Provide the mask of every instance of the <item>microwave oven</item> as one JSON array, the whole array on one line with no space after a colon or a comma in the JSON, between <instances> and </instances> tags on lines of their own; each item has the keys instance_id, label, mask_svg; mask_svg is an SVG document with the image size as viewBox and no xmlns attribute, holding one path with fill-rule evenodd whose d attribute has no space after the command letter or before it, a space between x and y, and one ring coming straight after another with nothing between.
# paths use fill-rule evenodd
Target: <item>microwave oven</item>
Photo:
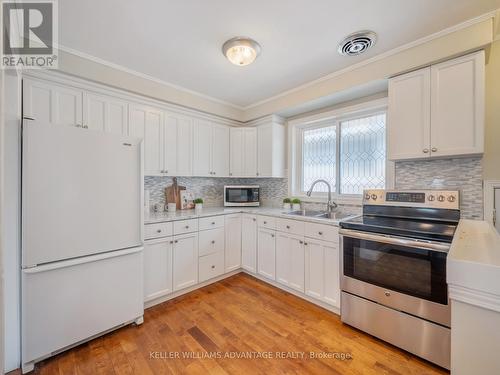
<instances>
[{"instance_id":1,"label":"microwave oven","mask_svg":"<svg viewBox=\"0 0 500 375\"><path fill-rule=\"evenodd\" d=\"M248 206L255 207L260 205L260 187L255 185L234 185L230 186L224 186L224 206L230 207L233 206L237 207L240 206Z\"/></svg>"}]
</instances>

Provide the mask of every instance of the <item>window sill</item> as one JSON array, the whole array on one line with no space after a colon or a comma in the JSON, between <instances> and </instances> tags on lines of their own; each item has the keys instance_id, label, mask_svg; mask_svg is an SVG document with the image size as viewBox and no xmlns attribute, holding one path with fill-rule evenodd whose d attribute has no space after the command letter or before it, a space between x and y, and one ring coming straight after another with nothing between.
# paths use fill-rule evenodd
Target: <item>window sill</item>
<instances>
[{"instance_id":1,"label":"window sill","mask_svg":"<svg viewBox=\"0 0 500 375\"><path fill-rule=\"evenodd\" d=\"M332 195L332 200L336 203L340 205L351 205L362 206L362 195L356 196L340 196ZM309 197L306 195L291 195L295 198L299 198L302 202L307 203L312 203L327 204L327 196L315 196Z\"/></svg>"}]
</instances>

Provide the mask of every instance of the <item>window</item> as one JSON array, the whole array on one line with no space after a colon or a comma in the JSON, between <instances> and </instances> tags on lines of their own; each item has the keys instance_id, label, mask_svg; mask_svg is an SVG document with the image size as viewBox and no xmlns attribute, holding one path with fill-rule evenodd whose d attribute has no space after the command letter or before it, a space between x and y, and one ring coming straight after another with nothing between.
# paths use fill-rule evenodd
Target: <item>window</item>
<instances>
[{"instance_id":1,"label":"window","mask_svg":"<svg viewBox=\"0 0 500 375\"><path fill-rule=\"evenodd\" d=\"M386 188L386 137L385 133L386 113L385 107L375 109L347 115L341 113L326 120L319 119L311 123L297 123L292 129L295 134L292 143L293 151L292 156L295 169L292 175L292 193L301 195L308 191L313 182L318 179L324 179L330 183L334 192L338 195L350 196L362 194L363 190L369 188ZM318 184L314 189L314 193L324 193L328 190L326 184Z\"/></svg>"}]
</instances>

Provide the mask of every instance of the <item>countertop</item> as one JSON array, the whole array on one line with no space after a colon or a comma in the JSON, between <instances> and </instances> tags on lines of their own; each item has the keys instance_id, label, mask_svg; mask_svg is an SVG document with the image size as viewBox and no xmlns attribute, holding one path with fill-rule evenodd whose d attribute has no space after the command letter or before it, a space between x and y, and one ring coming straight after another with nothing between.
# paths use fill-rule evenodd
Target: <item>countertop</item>
<instances>
[{"instance_id":1,"label":"countertop","mask_svg":"<svg viewBox=\"0 0 500 375\"><path fill-rule=\"evenodd\" d=\"M177 210L174 212L162 212L145 215L144 222L146 224L165 222L214 216L221 215L226 215L236 213L246 213L285 218L288 219L312 222L330 225L338 226L340 219L334 219L318 218L312 217L291 215L286 213L287 211L282 208L264 207L205 207L201 211L191 210ZM357 215L354 214L349 216L350 217ZM345 219L346 217L342 217L341 219Z\"/></svg>"},{"instance_id":2,"label":"countertop","mask_svg":"<svg viewBox=\"0 0 500 375\"><path fill-rule=\"evenodd\" d=\"M447 259L447 280L450 292L450 298L493 310L500 311L500 235L491 224L485 221L469 220L461 220L457 228Z\"/></svg>"}]
</instances>

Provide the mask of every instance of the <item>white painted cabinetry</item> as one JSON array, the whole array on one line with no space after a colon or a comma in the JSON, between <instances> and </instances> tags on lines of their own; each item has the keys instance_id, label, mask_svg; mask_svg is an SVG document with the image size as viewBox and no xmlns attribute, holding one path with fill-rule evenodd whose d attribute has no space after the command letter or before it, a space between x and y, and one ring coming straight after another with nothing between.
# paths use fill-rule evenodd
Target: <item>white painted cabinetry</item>
<instances>
[{"instance_id":1,"label":"white painted cabinetry","mask_svg":"<svg viewBox=\"0 0 500 375\"><path fill-rule=\"evenodd\" d=\"M263 228L259 228L258 231L258 248L257 246L258 254L257 259L258 263L257 270L258 274L270 279L275 280L276 278L276 242L275 240L276 234L275 230L272 230Z\"/></svg>"},{"instance_id":2,"label":"white painted cabinetry","mask_svg":"<svg viewBox=\"0 0 500 375\"><path fill-rule=\"evenodd\" d=\"M198 283L198 232L194 232L173 237L173 290L176 291L189 287Z\"/></svg>"},{"instance_id":3,"label":"white painted cabinetry","mask_svg":"<svg viewBox=\"0 0 500 375\"><path fill-rule=\"evenodd\" d=\"M399 160L434 157L459 156L463 155L480 154L484 152L484 117L485 113L484 86L484 77L485 63L484 50L389 79L389 96L387 130L387 143L388 159Z\"/></svg>"},{"instance_id":4,"label":"white painted cabinetry","mask_svg":"<svg viewBox=\"0 0 500 375\"><path fill-rule=\"evenodd\" d=\"M82 106L83 100L83 90L67 86L60 85L34 79L23 78L23 117L27 118L42 124L60 125L83 126Z\"/></svg>"},{"instance_id":5,"label":"white painted cabinetry","mask_svg":"<svg viewBox=\"0 0 500 375\"><path fill-rule=\"evenodd\" d=\"M162 239L147 241L144 247L144 302L150 301L173 292L172 285L172 273L173 269L172 265L173 237L164 237Z\"/></svg>"},{"instance_id":6,"label":"white painted cabinetry","mask_svg":"<svg viewBox=\"0 0 500 375\"><path fill-rule=\"evenodd\" d=\"M126 135L128 132L128 103L113 97L90 92L84 92L83 99L83 126L89 129L91 129L115 134Z\"/></svg>"},{"instance_id":7,"label":"white painted cabinetry","mask_svg":"<svg viewBox=\"0 0 500 375\"><path fill-rule=\"evenodd\" d=\"M230 176L237 177L253 177L257 176L257 165L258 161L257 152L257 128L230 128Z\"/></svg>"},{"instance_id":8,"label":"white painted cabinetry","mask_svg":"<svg viewBox=\"0 0 500 375\"><path fill-rule=\"evenodd\" d=\"M284 147L285 139L285 129L283 125L273 122L268 124L257 126L257 176L262 177L285 177L285 151Z\"/></svg>"},{"instance_id":9,"label":"white painted cabinetry","mask_svg":"<svg viewBox=\"0 0 500 375\"><path fill-rule=\"evenodd\" d=\"M305 272L304 249L304 240L303 236L293 235L281 232L277 232L276 237L276 281L291 288L304 293L304 276Z\"/></svg>"},{"instance_id":10,"label":"white painted cabinetry","mask_svg":"<svg viewBox=\"0 0 500 375\"><path fill-rule=\"evenodd\" d=\"M242 256L242 268L252 273L257 273L257 220L256 215L248 214L242 214L241 236Z\"/></svg>"},{"instance_id":11,"label":"white painted cabinetry","mask_svg":"<svg viewBox=\"0 0 500 375\"><path fill-rule=\"evenodd\" d=\"M241 214L237 214L225 215L225 271L228 272L241 268L242 246L242 219Z\"/></svg>"},{"instance_id":12,"label":"white painted cabinetry","mask_svg":"<svg viewBox=\"0 0 500 375\"><path fill-rule=\"evenodd\" d=\"M198 176L224 177L229 175L229 127L212 123L208 121L200 120L195 121L193 144L193 175Z\"/></svg>"},{"instance_id":13,"label":"white painted cabinetry","mask_svg":"<svg viewBox=\"0 0 500 375\"><path fill-rule=\"evenodd\" d=\"M163 153L164 157L163 170L163 174L174 176L190 176L192 173L192 151L193 121L191 118L173 113L165 113L164 136L164 149Z\"/></svg>"},{"instance_id":14,"label":"white painted cabinetry","mask_svg":"<svg viewBox=\"0 0 500 375\"><path fill-rule=\"evenodd\" d=\"M305 238L305 293L314 298L320 300L336 307L340 307L339 262L339 258L338 243L323 241L315 239Z\"/></svg>"}]
</instances>

